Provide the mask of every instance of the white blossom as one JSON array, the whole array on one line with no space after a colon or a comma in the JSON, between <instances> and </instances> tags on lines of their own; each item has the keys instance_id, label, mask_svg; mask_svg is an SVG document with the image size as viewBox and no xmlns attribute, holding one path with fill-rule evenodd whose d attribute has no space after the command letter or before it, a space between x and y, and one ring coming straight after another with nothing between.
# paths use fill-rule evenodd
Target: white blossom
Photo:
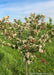
<instances>
[{"instance_id":1,"label":"white blossom","mask_svg":"<svg viewBox=\"0 0 54 75\"><path fill-rule=\"evenodd\" d=\"M27 63L30 64L31 62L32 61L28 60Z\"/></svg>"},{"instance_id":2,"label":"white blossom","mask_svg":"<svg viewBox=\"0 0 54 75\"><path fill-rule=\"evenodd\" d=\"M23 40L23 44L27 43L27 40Z\"/></svg>"},{"instance_id":3,"label":"white blossom","mask_svg":"<svg viewBox=\"0 0 54 75\"><path fill-rule=\"evenodd\" d=\"M11 45L14 47L15 47L15 45Z\"/></svg>"},{"instance_id":4,"label":"white blossom","mask_svg":"<svg viewBox=\"0 0 54 75\"><path fill-rule=\"evenodd\" d=\"M39 50L39 52L43 53L43 51L40 47Z\"/></svg>"},{"instance_id":5,"label":"white blossom","mask_svg":"<svg viewBox=\"0 0 54 75\"><path fill-rule=\"evenodd\" d=\"M51 40L49 38L49 43L51 43Z\"/></svg>"}]
</instances>

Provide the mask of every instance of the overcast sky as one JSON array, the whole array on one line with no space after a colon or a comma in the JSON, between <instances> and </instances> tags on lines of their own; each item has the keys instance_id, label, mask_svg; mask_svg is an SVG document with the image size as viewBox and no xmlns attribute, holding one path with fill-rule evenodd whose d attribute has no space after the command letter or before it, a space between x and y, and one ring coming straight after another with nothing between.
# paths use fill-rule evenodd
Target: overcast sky
<instances>
[{"instance_id":1,"label":"overcast sky","mask_svg":"<svg viewBox=\"0 0 54 75\"><path fill-rule=\"evenodd\" d=\"M15 18L19 19L19 18L23 21L24 20L24 16L28 16L31 14L29 13L34 13L35 12L37 14L45 14L47 18L48 17L51 17L53 20L54 22L54 0L0 0L0 19L5 16L9 15L11 20L13 20L13 18ZM47 19L46 18L46 20L47 20Z\"/></svg>"}]
</instances>

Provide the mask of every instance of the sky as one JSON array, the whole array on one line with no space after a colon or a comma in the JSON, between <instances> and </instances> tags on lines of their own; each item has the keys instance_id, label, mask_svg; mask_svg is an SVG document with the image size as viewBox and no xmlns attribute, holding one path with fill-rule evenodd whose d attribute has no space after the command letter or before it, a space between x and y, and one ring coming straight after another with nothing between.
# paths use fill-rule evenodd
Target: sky
<instances>
[{"instance_id":1,"label":"sky","mask_svg":"<svg viewBox=\"0 0 54 75\"><path fill-rule=\"evenodd\" d=\"M53 20L54 23L54 0L0 0L0 18L1 20L4 16L8 16L9 15L10 16L10 20L13 20L14 18L18 19L22 19L20 20L24 21L24 17L27 16L27 18L30 14L31 13L36 13L36 15L39 14L45 14L46 16L46 20L47 22L49 17L51 17Z\"/></svg>"}]
</instances>

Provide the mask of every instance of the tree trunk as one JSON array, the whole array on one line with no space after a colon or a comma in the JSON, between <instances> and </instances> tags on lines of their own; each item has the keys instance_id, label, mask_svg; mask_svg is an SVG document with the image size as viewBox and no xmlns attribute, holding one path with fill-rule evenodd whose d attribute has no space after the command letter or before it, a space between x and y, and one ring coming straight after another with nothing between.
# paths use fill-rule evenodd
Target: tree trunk
<instances>
[{"instance_id":1,"label":"tree trunk","mask_svg":"<svg viewBox=\"0 0 54 75\"><path fill-rule=\"evenodd\" d=\"M27 75L27 61L25 61L25 75Z\"/></svg>"}]
</instances>

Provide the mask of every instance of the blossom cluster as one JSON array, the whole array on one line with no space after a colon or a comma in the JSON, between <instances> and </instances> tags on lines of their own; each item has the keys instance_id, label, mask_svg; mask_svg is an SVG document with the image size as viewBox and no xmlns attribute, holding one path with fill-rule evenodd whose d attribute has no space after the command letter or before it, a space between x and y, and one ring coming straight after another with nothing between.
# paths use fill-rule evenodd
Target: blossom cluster
<instances>
[{"instance_id":1,"label":"blossom cluster","mask_svg":"<svg viewBox=\"0 0 54 75\"><path fill-rule=\"evenodd\" d=\"M4 35L6 39L10 41L11 43L8 42L7 44L6 41L4 41L0 40L0 42L2 42L3 47L4 45L7 46L18 49L20 50L23 56L25 61L26 61L30 64L33 60L35 57L36 52L38 51L42 53L44 53L45 47L45 45L47 41L51 42L51 37L53 37L54 35L54 29L51 30L46 32L46 33L40 35L42 36L38 36L40 33L43 29L47 28L46 26L46 22L44 22L45 15L39 15L41 14L35 15L35 13L32 14L31 12L31 15L27 18L26 16L25 18L25 22L23 22L23 23L19 20L14 19L14 23L7 21L9 20L9 16L5 16L1 21L0 19L0 25L1 33L2 37ZM22 36L23 32L25 33L27 30L28 34L26 37ZM27 34L26 32L25 36ZM42 29L41 31L41 27ZM45 25L45 28L44 27Z\"/></svg>"}]
</instances>

